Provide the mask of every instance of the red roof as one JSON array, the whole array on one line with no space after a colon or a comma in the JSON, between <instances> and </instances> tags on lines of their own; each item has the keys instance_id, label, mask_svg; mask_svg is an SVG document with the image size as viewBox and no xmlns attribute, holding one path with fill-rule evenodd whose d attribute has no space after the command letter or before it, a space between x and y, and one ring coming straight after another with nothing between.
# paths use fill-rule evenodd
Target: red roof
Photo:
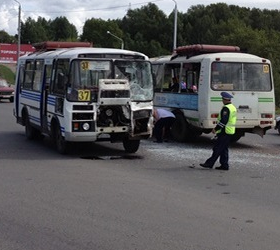
<instances>
[{"instance_id":1,"label":"red roof","mask_svg":"<svg viewBox=\"0 0 280 250\"><path fill-rule=\"evenodd\" d=\"M49 41L45 41L47 42L37 43L32 45L37 49L35 50L54 50L60 48L66 48L83 47L92 47L92 44L88 42L67 42Z\"/></svg>"},{"instance_id":2,"label":"red roof","mask_svg":"<svg viewBox=\"0 0 280 250\"><path fill-rule=\"evenodd\" d=\"M202 54L210 53L227 52L240 52L240 48L237 46L216 45L215 45L196 44L194 45L192 45L182 46L175 49L175 53L178 55L185 55L189 57L192 56Z\"/></svg>"}]
</instances>

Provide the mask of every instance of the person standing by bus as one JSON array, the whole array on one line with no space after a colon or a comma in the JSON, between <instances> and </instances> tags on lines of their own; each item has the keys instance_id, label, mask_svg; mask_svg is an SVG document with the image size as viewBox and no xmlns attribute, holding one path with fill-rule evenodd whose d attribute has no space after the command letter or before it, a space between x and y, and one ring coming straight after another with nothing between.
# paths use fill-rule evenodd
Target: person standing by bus
<instances>
[{"instance_id":1,"label":"person standing by bus","mask_svg":"<svg viewBox=\"0 0 280 250\"><path fill-rule=\"evenodd\" d=\"M235 106L230 102L233 96L226 92L221 92L222 100L224 105L220 112L217 125L211 132L217 135L217 139L213 148L212 156L205 161L206 162L199 165L203 167L211 169L214 165L218 158L221 158L219 159L221 166L216 168L214 169L221 170L229 170L229 165L228 163L229 159L228 148L231 140L231 136L235 134L236 115L237 111Z\"/></svg>"},{"instance_id":2,"label":"person standing by bus","mask_svg":"<svg viewBox=\"0 0 280 250\"><path fill-rule=\"evenodd\" d=\"M175 121L175 115L171 112L167 110L163 109L158 109L154 108L153 112L154 122L155 120L154 127L154 135L156 139L154 142L161 143L163 142L163 137L167 140L169 139L170 135L170 130L172 125Z\"/></svg>"}]
</instances>

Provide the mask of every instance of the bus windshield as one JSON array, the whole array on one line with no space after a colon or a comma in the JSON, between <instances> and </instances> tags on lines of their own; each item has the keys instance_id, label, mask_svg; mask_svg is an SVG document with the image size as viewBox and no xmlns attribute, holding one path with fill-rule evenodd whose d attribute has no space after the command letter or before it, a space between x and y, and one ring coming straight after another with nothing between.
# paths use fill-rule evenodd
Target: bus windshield
<instances>
[{"instance_id":1,"label":"bus windshield","mask_svg":"<svg viewBox=\"0 0 280 250\"><path fill-rule=\"evenodd\" d=\"M269 91L272 89L272 85L270 75L270 68L269 64L251 63L243 63L217 62L213 62L211 69L211 88L218 91L222 90L245 91Z\"/></svg>"},{"instance_id":2,"label":"bus windshield","mask_svg":"<svg viewBox=\"0 0 280 250\"><path fill-rule=\"evenodd\" d=\"M128 79L130 84L131 94L131 101L151 101L153 98L153 81L151 71L151 66L150 62L142 61L125 61L117 60L114 62L115 70L114 68L115 74L115 79Z\"/></svg>"},{"instance_id":3,"label":"bus windshield","mask_svg":"<svg viewBox=\"0 0 280 250\"><path fill-rule=\"evenodd\" d=\"M69 101L92 101L96 103L97 99L100 79L126 79L129 81L131 94L130 97L132 101L149 101L153 99L153 83L151 71L151 66L149 62L141 61L128 61L118 60L114 61L106 60L74 60L71 65L69 77L69 82L67 90L67 97Z\"/></svg>"}]
</instances>

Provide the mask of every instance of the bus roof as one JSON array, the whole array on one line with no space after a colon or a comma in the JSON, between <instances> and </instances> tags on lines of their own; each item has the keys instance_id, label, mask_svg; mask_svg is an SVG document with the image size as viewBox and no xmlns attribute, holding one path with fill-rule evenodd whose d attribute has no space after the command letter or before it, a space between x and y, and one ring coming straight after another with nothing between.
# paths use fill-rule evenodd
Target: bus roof
<instances>
[{"instance_id":1,"label":"bus roof","mask_svg":"<svg viewBox=\"0 0 280 250\"><path fill-rule=\"evenodd\" d=\"M229 53L223 52L221 53L217 53L203 54L191 57L192 58L187 58L184 56L179 56L171 60L170 63L181 62L199 62L203 60L207 59L215 61L228 62L242 62L247 63L245 62L258 63L262 63L267 62L267 63L271 62L267 59L260 57L256 55L245 53Z\"/></svg>"},{"instance_id":2,"label":"bus roof","mask_svg":"<svg viewBox=\"0 0 280 250\"><path fill-rule=\"evenodd\" d=\"M177 55L176 57L169 55L170 56L165 56L153 58L150 58L151 63L154 64L161 64L166 63L170 64L175 63L185 63L200 62L203 60L208 59L213 61L230 62L237 62L266 63L271 63L268 59L260 57L256 55L246 53L236 52L237 53L231 52L221 52L217 53L212 53L195 55L189 58L184 55Z\"/></svg>"},{"instance_id":3,"label":"bus roof","mask_svg":"<svg viewBox=\"0 0 280 250\"><path fill-rule=\"evenodd\" d=\"M148 58L145 54L138 52L120 49L108 48L103 48L83 47L74 47L70 48L61 48L53 50L43 51L37 51L31 54L29 54L25 56L20 57L22 60L38 58L42 59L63 58L109 58L107 59L113 58L118 59L116 58L123 59L135 59L148 60Z\"/></svg>"}]
</instances>

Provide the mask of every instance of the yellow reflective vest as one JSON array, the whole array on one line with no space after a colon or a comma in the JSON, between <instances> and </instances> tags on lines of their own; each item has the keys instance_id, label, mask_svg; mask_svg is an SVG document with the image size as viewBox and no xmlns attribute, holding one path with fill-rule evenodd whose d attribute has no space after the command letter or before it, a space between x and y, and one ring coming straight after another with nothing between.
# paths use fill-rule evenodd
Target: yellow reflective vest
<instances>
[{"instance_id":1,"label":"yellow reflective vest","mask_svg":"<svg viewBox=\"0 0 280 250\"><path fill-rule=\"evenodd\" d=\"M225 105L229 110L229 118L227 124L225 124L225 133L231 135L233 135L235 132L235 127L237 116L237 111L234 105L230 103ZM219 123L221 119L221 113L219 113L218 120ZM217 133L221 133L221 130L218 130Z\"/></svg>"}]
</instances>

